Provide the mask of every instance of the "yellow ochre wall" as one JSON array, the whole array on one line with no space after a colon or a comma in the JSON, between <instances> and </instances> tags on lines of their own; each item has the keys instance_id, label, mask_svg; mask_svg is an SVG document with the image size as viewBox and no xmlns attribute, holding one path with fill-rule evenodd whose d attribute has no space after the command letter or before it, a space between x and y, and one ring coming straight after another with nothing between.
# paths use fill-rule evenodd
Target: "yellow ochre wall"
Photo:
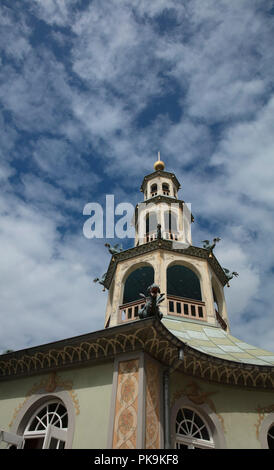
<instances>
[{"instance_id":1,"label":"yellow ochre wall","mask_svg":"<svg viewBox=\"0 0 274 470\"><path fill-rule=\"evenodd\" d=\"M78 449L85 448L107 448L107 442L113 375L113 363L111 363L57 372L57 374L46 374L30 377L0 382L0 429L7 431L14 431L14 423L16 423L16 418L22 406L36 395L38 399L40 394L48 393L52 396L59 391L67 391L71 400L75 418L75 430L72 448ZM51 381L55 382L52 386Z\"/></svg>"},{"instance_id":2,"label":"yellow ochre wall","mask_svg":"<svg viewBox=\"0 0 274 470\"><path fill-rule=\"evenodd\" d=\"M205 406L215 415L216 419L220 424L220 428L223 434L227 449L261 449L262 447L259 437L262 422L269 414L274 412L274 393L269 391L260 391L253 389L246 389L214 383L210 383L188 376L182 374L175 371L170 377L170 402L171 408L183 398L198 411ZM171 421L171 428L174 424Z\"/></svg>"}]
</instances>

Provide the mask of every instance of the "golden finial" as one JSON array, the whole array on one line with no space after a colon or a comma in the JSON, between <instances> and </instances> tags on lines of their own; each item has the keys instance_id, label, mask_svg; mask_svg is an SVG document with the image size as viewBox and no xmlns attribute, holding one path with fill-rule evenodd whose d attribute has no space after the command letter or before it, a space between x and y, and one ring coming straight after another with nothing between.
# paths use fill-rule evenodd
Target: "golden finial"
<instances>
[{"instance_id":1,"label":"golden finial","mask_svg":"<svg viewBox=\"0 0 274 470\"><path fill-rule=\"evenodd\" d=\"M154 163L154 167L155 171L162 170L164 170L165 166L164 162L160 160L160 153L158 150L158 160Z\"/></svg>"}]
</instances>

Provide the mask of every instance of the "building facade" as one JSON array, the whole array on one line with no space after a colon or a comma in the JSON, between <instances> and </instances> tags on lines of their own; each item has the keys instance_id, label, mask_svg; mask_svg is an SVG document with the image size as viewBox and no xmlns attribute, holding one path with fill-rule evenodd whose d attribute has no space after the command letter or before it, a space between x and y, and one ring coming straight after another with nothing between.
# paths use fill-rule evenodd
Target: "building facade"
<instances>
[{"instance_id":1,"label":"building facade","mask_svg":"<svg viewBox=\"0 0 274 470\"><path fill-rule=\"evenodd\" d=\"M159 158L151 174L146 175L140 187L145 199L135 208L135 247L123 251L112 249L112 255L104 281L104 287L109 290L103 330L0 356L0 447L79 449L157 449L228 448L265 449L274 447L274 354L246 343L231 334L224 293L224 288L232 277L220 265L214 254L214 244L207 243L203 248L192 246L191 227L194 218L184 201L177 196L180 186L175 174L165 171L165 164ZM154 314L139 318L140 311L146 305L147 288L155 283L165 295L160 305L162 318Z\"/></svg>"}]
</instances>

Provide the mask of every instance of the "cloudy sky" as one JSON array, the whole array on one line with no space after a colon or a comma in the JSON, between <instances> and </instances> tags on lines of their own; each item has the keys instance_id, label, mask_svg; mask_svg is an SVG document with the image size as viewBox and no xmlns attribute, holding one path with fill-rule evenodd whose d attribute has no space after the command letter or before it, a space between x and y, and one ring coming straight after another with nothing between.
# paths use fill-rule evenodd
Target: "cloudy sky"
<instances>
[{"instance_id":1,"label":"cloudy sky","mask_svg":"<svg viewBox=\"0 0 274 470\"><path fill-rule=\"evenodd\" d=\"M191 204L195 222L192 226L193 245L201 246L201 240L222 237L215 253L222 265L240 274L225 291L233 336L274 352L274 317L273 296L274 278L273 217L274 195L274 0L92 0L1 0L0 9L0 185L0 313L1 317L0 350L24 348L85 333L103 328L107 292L91 280L106 271L110 257L102 239L86 239L83 235L83 208L87 202L95 201L105 205L105 194L115 194L115 202L136 202L141 199L140 185L144 175L151 172L159 149L168 171L175 172L182 185L180 197ZM132 246L132 240L123 240L125 248Z\"/></svg>"}]
</instances>

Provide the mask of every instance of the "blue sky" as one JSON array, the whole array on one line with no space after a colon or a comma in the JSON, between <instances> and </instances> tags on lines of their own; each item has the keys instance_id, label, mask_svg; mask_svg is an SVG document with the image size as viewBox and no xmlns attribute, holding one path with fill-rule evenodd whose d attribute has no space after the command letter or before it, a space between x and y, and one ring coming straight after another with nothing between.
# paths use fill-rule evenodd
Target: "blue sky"
<instances>
[{"instance_id":1,"label":"blue sky","mask_svg":"<svg viewBox=\"0 0 274 470\"><path fill-rule=\"evenodd\" d=\"M257 0L180 0L132 1L36 0L2 0L0 6L0 140L0 306L1 316L0 349L19 349L103 328L106 295L92 279L105 271L110 258L102 240L87 240L83 235L83 206L90 201L104 203L106 194L114 194L116 203L125 201L134 204L141 199L140 186L144 175L151 172L159 149L168 171L173 171L182 184L180 198L191 203L195 219L192 229L193 244L201 246L201 240L222 237L215 252L222 265L241 274L225 291L233 336L274 352L274 313L272 297L274 281L273 217L274 133L274 2Z\"/></svg>"}]
</instances>

